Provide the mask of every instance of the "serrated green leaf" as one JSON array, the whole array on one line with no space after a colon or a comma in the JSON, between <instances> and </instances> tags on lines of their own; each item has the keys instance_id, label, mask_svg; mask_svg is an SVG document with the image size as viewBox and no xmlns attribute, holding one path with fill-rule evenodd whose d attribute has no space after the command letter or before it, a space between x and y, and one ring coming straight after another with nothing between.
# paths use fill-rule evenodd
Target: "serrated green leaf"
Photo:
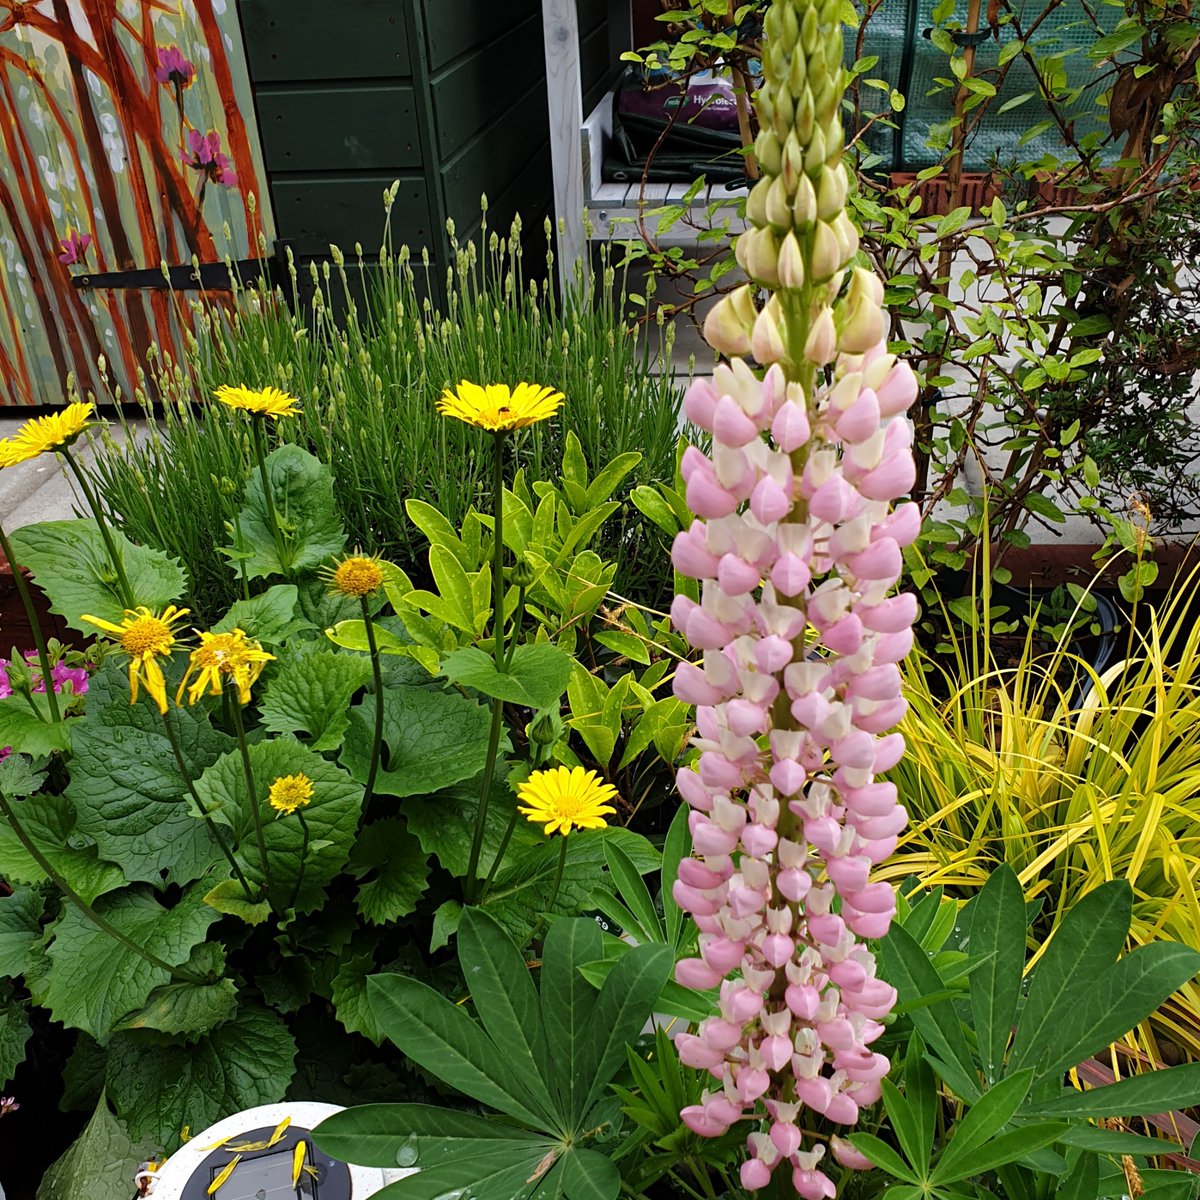
<instances>
[{"instance_id":1,"label":"serrated green leaf","mask_svg":"<svg viewBox=\"0 0 1200 1200\"><path fill-rule=\"evenodd\" d=\"M229 610L212 628L213 632L228 632L240 627L250 638L269 646L279 646L294 632L311 627L311 623L296 615L299 596L298 589L295 584L276 584L250 599L236 601Z\"/></svg>"},{"instance_id":2,"label":"serrated green leaf","mask_svg":"<svg viewBox=\"0 0 1200 1200\"><path fill-rule=\"evenodd\" d=\"M163 985L154 990L141 1010L122 1021L116 1028L122 1030L155 1030L165 1034L195 1036L221 1025L231 1017L237 1005L236 987L231 979L223 978L209 984L195 984L187 982L174 982Z\"/></svg>"},{"instance_id":3,"label":"serrated green leaf","mask_svg":"<svg viewBox=\"0 0 1200 1200\"><path fill-rule=\"evenodd\" d=\"M376 972L374 950L365 950L347 957L332 981L331 998L337 1018L349 1032L362 1034L378 1046L383 1042L383 1036L373 1016L367 996L366 979Z\"/></svg>"},{"instance_id":4,"label":"serrated green leaf","mask_svg":"<svg viewBox=\"0 0 1200 1200\"><path fill-rule=\"evenodd\" d=\"M110 1040L106 1084L118 1112L136 1137L147 1136L168 1149L176 1145L183 1127L200 1130L233 1112L282 1100L293 1077L296 1045L282 1019L264 1009L242 1006L235 1019L211 1031L192 1043L166 1043L157 1035L138 1032L119 1032Z\"/></svg>"},{"instance_id":5,"label":"serrated green leaf","mask_svg":"<svg viewBox=\"0 0 1200 1200\"><path fill-rule=\"evenodd\" d=\"M349 702L354 693L371 679L372 671L369 659L350 654L341 654L314 644L286 656L270 681L260 707L263 726L274 733L308 734L310 748L320 751L335 750L341 745L349 724Z\"/></svg>"},{"instance_id":6,"label":"serrated green leaf","mask_svg":"<svg viewBox=\"0 0 1200 1200\"><path fill-rule=\"evenodd\" d=\"M460 695L421 688L388 688L384 696L384 727L385 755L375 783L376 793L404 797L432 792L478 775L485 765L490 718L489 709ZM340 761L360 782L366 779L373 736L375 696L369 695L352 710L352 722L343 746Z\"/></svg>"},{"instance_id":7,"label":"serrated green leaf","mask_svg":"<svg viewBox=\"0 0 1200 1200\"><path fill-rule=\"evenodd\" d=\"M356 902L360 915L371 924L388 924L414 912L427 887L429 871L428 856L418 840L398 818L390 818L372 823L363 828L351 853L347 871L360 882Z\"/></svg>"},{"instance_id":8,"label":"serrated green leaf","mask_svg":"<svg viewBox=\"0 0 1200 1200\"><path fill-rule=\"evenodd\" d=\"M73 722L52 720L39 717L29 706L25 698L14 695L0 699L0 745L11 747L16 753L41 758L57 751L70 751ZM34 696L34 703L44 707L44 697Z\"/></svg>"},{"instance_id":9,"label":"serrated green leaf","mask_svg":"<svg viewBox=\"0 0 1200 1200\"><path fill-rule=\"evenodd\" d=\"M37 1200L96 1200L100 1196L125 1197L140 1163L154 1156L160 1148L154 1139L132 1141L124 1124L111 1114L106 1097L102 1094L83 1133L47 1171L38 1188Z\"/></svg>"},{"instance_id":10,"label":"serrated green leaf","mask_svg":"<svg viewBox=\"0 0 1200 1200\"><path fill-rule=\"evenodd\" d=\"M170 976L103 931L73 905L67 903L62 916L50 929L49 962L41 1001L63 1025L84 1030L99 1040L104 1040L121 1019L144 1006L154 989L169 982ZM147 889L129 889L95 902L95 911L123 935L170 966L182 966L218 915L203 903L199 888L192 886L172 909L165 909Z\"/></svg>"},{"instance_id":11,"label":"serrated green leaf","mask_svg":"<svg viewBox=\"0 0 1200 1200\"><path fill-rule=\"evenodd\" d=\"M28 1016L25 1005L13 995L11 985L0 985L0 1089L13 1079L17 1068L24 1061L26 1045L31 1034Z\"/></svg>"},{"instance_id":12,"label":"serrated green leaf","mask_svg":"<svg viewBox=\"0 0 1200 1200\"><path fill-rule=\"evenodd\" d=\"M467 647L451 652L441 663L441 674L451 681L493 697L535 709L547 708L555 704L566 690L573 660L563 650L547 642L518 645L513 651L511 663L505 672L497 671L493 658L477 647Z\"/></svg>"},{"instance_id":13,"label":"serrated green leaf","mask_svg":"<svg viewBox=\"0 0 1200 1200\"><path fill-rule=\"evenodd\" d=\"M235 879L229 879L221 882L204 896L204 902L220 913L236 916L251 925L258 925L270 917L270 907L267 899L257 900L251 899L246 893L241 883Z\"/></svg>"},{"instance_id":14,"label":"serrated green leaf","mask_svg":"<svg viewBox=\"0 0 1200 1200\"><path fill-rule=\"evenodd\" d=\"M356 838L364 789L344 771L292 737L283 735L250 746L248 751L270 874L270 895L277 910L293 907L300 913L319 907L325 887L342 871ZM195 786L202 803L232 831L233 852L252 887L265 886L266 880L254 822L254 814L240 754L235 750L222 756L200 776ZM296 814L282 816L268 805L270 785L280 777L303 774L313 783L313 800L301 810L309 831L306 852L304 830Z\"/></svg>"},{"instance_id":15,"label":"serrated green leaf","mask_svg":"<svg viewBox=\"0 0 1200 1200\"><path fill-rule=\"evenodd\" d=\"M45 904L41 892L30 887L16 886L8 896L0 896L0 978L14 978L23 974L27 968L31 948L41 940L42 932L40 922Z\"/></svg>"},{"instance_id":16,"label":"serrated green leaf","mask_svg":"<svg viewBox=\"0 0 1200 1200\"><path fill-rule=\"evenodd\" d=\"M38 523L15 530L10 537L18 560L32 572L36 581L51 601L51 611L60 614L69 626L90 636L96 634L96 627L80 619L85 613L119 624L126 608L95 520L87 519ZM121 558L136 603L157 610L178 599L186 590L186 575L177 562L160 551L131 543L118 529L109 530Z\"/></svg>"},{"instance_id":17,"label":"serrated green leaf","mask_svg":"<svg viewBox=\"0 0 1200 1200\"><path fill-rule=\"evenodd\" d=\"M283 530L283 557L282 561L269 523L264 491L259 471L252 472L247 479L243 505L235 528L239 533L231 552L244 564L247 576L251 579L314 569L343 550L346 538L337 515L331 469L299 446L284 443L265 458L266 473L278 521Z\"/></svg>"},{"instance_id":18,"label":"serrated green leaf","mask_svg":"<svg viewBox=\"0 0 1200 1200\"><path fill-rule=\"evenodd\" d=\"M103 705L90 704L85 716L75 722L71 778L65 793L75 807L77 831L94 840L100 857L122 868L127 882L186 883L199 877L220 858L220 850L208 825L188 808L188 778L195 779L231 745L231 739L211 726L203 710L174 708L167 714L189 775L181 773L159 713L151 704L130 705L126 699Z\"/></svg>"}]
</instances>

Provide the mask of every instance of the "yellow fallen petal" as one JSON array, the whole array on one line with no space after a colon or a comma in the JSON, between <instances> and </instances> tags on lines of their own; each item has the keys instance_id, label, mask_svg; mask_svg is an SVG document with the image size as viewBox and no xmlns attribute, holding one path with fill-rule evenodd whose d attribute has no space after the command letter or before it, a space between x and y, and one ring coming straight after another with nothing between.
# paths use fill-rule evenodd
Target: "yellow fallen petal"
<instances>
[{"instance_id":1,"label":"yellow fallen petal","mask_svg":"<svg viewBox=\"0 0 1200 1200\"><path fill-rule=\"evenodd\" d=\"M268 1148L274 1146L283 1136L292 1121L289 1115L278 1124L267 1143Z\"/></svg>"},{"instance_id":2,"label":"yellow fallen petal","mask_svg":"<svg viewBox=\"0 0 1200 1200\"><path fill-rule=\"evenodd\" d=\"M303 1167L306 1153L306 1144L304 1140L300 1140L297 1144L294 1150L293 1161L293 1167L292 1185L295 1189L299 1182Z\"/></svg>"},{"instance_id":3,"label":"yellow fallen petal","mask_svg":"<svg viewBox=\"0 0 1200 1200\"><path fill-rule=\"evenodd\" d=\"M222 1147L231 1140L236 1135L230 1134L204 1148L206 1151L210 1151L218 1149Z\"/></svg>"},{"instance_id":4,"label":"yellow fallen petal","mask_svg":"<svg viewBox=\"0 0 1200 1200\"><path fill-rule=\"evenodd\" d=\"M216 1193L221 1186L228 1181L234 1170L240 1161L241 1155L236 1155L211 1183L207 1190L207 1194L211 1196Z\"/></svg>"}]
</instances>

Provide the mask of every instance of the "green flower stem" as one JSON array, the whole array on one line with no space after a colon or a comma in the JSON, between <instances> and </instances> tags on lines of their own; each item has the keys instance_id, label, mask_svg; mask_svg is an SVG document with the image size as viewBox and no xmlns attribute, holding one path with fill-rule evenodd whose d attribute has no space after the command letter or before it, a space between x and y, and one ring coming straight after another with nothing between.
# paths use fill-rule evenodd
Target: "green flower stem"
<instances>
[{"instance_id":1,"label":"green flower stem","mask_svg":"<svg viewBox=\"0 0 1200 1200\"><path fill-rule=\"evenodd\" d=\"M518 813L516 806L514 806L513 812L482 887L479 893L478 903L482 904L486 898L501 862L506 852L517 823Z\"/></svg>"},{"instance_id":2,"label":"green flower stem","mask_svg":"<svg viewBox=\"0 0 1200 1200\"><path fill-rule=\"evenodd\" d=\"M84 472L68 446L60 446L59 450L78 483L88 505L94 516L117 579L123 605L131 611L135 606L136 599L127 577L122 557L115 544L101 505Z\"/></svg>"},{"instance_id":3,"label":"green flower stem","mask_svg":"<svg viewBox=\"0 0 1200 1200\"><path fill-rule=\"evenodd\" d=\"M375 694L375 716L372 748L368 774L365 787L362 812L364 821L373 796L373 791L381 758L383 738L384 702L380 655L366 596L361 596L360 603L372 669Z\"/></svg>"},{"instance_id":4,"label":"green flower stem","mask_svg":"<svg viewBox=\"0 0 1200 1200\"><path fill-rule=\"evenodd\" d=\"M0 545L13 575L13 579L30 625L46 690L52 720L56 722L61 719L57 695L54 689L47 646L36 611L19 563L16 561L12 547L6 533L0 524ZM39 718L44 720L44 715L34 706Z\"/></svg>"},{"instance_id":5,"label":"green flower stem","mask_svg":"<svg viewBox=\"0 0 1200 1200\"><path fill-rule=\"evenodd\" d=\"M235 698L230 705L242 762L260 856L267 896L269 901L272 883L268 857L265 842L262 819L252 767L249 756L240 702Z\"/></svg>"},{"instance_id":6,"label":"green flower stem","mask_svg":"<svg viewBox=\"0 0 1200 1200\"><path fill-rule=\"evenodd\" d=\"M310 842L310 831L302 812L297 808L296 814L303 832L303 836L300 863L295 882L287 906L289 910L294 910L296 905L302 884L307 854Z\"/></svg>"},{"instance_id":7,"label":"green flower stem","mask_svg":"<svg viewBox=\"0 0 1200 1200\"><path fill-rule=\"evenodd\" d=\"M256 460L262 488L267 519L275 545L278 559L286 577L291 578L290 560L285 550L284 538L275 507L273 495L266 466L266 455L265 440L262 425L265 418L256 414L251 414L251 426Z\"/></svg>"},{"instance_id":8,"label":"green flower stem","mask_svg":"<svg viewBox=\"0 0 1200 1200\"><path fill-rule=\"evenodd\" d=\"M568 835L564 834L560 836L560 849L553 883L550 898L543 912L539 917L525 944L530 944L536 939L552 911L558 897L564 872L568 846Z\"/></svg>"},{"instance_id":9,"label":"green flower stem","mask_svg":"<svg viewBox=\"0 0 1200 1200\"><path fill-rule=\"evenodd\" d=\"M243 599L248 601L250 597L250 590L245 557L239 553L238 568L242 586ZM244 546L241 527L240 512L235 512L233 520L235 539L235 546L240 547Z\"/></svg>"},{"instance_id":10,"label":"green flower stem","mask_svg":"<svg viewBox=\"0 0 1200 1200\"><path fill-rule=\"evenodd\" d=\"M43 872L60 890L95 926L154 967L166 972L177 981L195 984L204 984L205 980L179 967L170 965L134 941L97 913L65 880L49 862L19 821L7 797L0 791L0 809L12 830L25 849Z\"/></svg>"},{"instance_id":11,"label":"green flower stem","mask_svg":"<svg viewBox=\"0 0 1200 1200\"><path fill-rule=\"evenodd\" d=\"M526 589L523 585L518 588L518 596L513 625L513 635L506 654L504 668L506 672L511 666L512 660L519 638L525 610Z\"/></svg>"},{"instance_id":12,"label":"green flower stem","mask_svg":"<svg viewBox=\"0 0 1200 1200\"><path fill-rule=\"evenodd\" d=\"M494 661L498 672L505 671L504 650L503 499L503 455L504 433L493 433L493 469L492 473L494 529L493 572L493 627ZM495 697L479 803L465 882L466 897L470 902L476 903L479 890L477 874L501 732L503 701Z\"/></svg>"},{"instance_id":13,"label":"green flower stem","mask_svg":"<svg viewBox=\"0 0 1200 1200\"><path fill-rule=\"evenodd\" d=\"M220 849L230 865L248 900L252 903L256 903L257 899L212 815L211 810L207 808L197 792L171 723L169 711L161 714L167 738L172 750L178 767L194 802L207 823Z\"/></svg>"}]
</instances>

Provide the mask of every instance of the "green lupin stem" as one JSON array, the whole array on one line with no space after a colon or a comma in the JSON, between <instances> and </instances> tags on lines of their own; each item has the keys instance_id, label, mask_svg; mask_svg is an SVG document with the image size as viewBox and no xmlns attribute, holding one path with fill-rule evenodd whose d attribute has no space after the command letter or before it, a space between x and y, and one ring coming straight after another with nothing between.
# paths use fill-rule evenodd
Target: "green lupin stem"
<instances>
[{"instance_id":1,"label":"green lupin stem","mask_svg":"<svg viewBox=\"0 0 1200 1200\"><path fill-rule=\"evenodd\" d=\"M372 669L375 697L375 714L371 755L364 795L362 812L364 821L371 800L381 758L383 738L384 700L380 656L367 597L361 596L360 603Z\"/></svg>"}]
</instances>

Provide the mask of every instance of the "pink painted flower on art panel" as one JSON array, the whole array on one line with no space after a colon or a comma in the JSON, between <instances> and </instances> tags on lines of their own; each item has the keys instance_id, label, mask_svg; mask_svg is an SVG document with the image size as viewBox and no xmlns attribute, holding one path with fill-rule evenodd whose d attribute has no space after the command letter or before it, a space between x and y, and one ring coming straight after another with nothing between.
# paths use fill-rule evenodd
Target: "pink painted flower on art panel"
<instances>
[{"instance_id":1,"label":"pink painted flower on art panel","mask_svg":"<svg viewBox=\"0 0 1200 1200\"><path fill-rule=\"evenodd\" d=\"M85 262L88 250L93 241L92 234L80 233L73 229L68 229L67 236L59 241L60 252L58 259L63 265L75 265Z\"/></svg>"},{"instance_id":2,"label":"pink painted flower on art panel","mask_svg":"<svg viewBox=\"0 0 1200 1200\"><path fill-rule=\"evenodd\" d=\"M180 89L189 87L194 80L196 73L196 68L183 54L178 47L173 46L157 49L158 65L155 71L155 78L158 83Z\"/></svg>"},{"instance_id":3,"label":"pink painted flower on art panel","mask_svg":"<svg viewBox=\"0 0 1200 1200\"><path fill-rule=\"evenodd\" d=\"M231 160L222 152L220 133L211 130L206 134L194 129L187 133L187 152L181 157L184 164L202 173L208 181L230 188L236 187L238 181L235 173L231 168Z\"/></svg>"}]
</instances>

